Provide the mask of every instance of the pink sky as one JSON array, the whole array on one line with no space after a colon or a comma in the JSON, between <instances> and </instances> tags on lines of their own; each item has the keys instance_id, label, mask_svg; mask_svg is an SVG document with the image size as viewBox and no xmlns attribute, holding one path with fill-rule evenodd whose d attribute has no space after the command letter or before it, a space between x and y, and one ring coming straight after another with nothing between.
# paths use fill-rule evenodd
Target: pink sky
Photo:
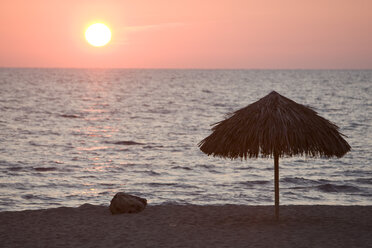
<instances>
[{"instance_id":1,"label":"pink sky","mask_svg":"<svg viewBox=\"0 0 372 248\"><path fill-rule=\"evenodd\" d=\"M142 68L206 68L293 69L372 69L372 0L366 0L171 0L62 0L2 0L0 4L0 67L87 67ZM90 46L85 40L84 33L88 25L95 22L103 22L111 28L112 40L107 46L98 48Z\"/></svg>"}]
</instances>

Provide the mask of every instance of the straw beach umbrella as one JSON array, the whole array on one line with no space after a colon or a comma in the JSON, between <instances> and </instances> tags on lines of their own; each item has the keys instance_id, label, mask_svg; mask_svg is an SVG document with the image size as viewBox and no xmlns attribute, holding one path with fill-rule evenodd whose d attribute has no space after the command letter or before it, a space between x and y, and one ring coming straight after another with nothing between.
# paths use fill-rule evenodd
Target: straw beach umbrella
<instances>
[{"instance_id":1,"label":"straw beach umbrella","mask_svg":"<svg viewBox=\"0 0 372 248\"><path fill-rule=\"evenodd\" d=\"M314 157L341 157L349 151L351 147L342 137L338 130L338 126L318 115L315 111L310 108L295 102L274 91L257 101L235 112L228 118L220 122L216 123L212 129L212 134L207 137L198 144L201 150L208 155L234 159L239 158L243 159L262 157L274 157L275 205L275 211L276 219L279 219L279 157L287 156L302 155Z\"/></svg>"}]
</instances>

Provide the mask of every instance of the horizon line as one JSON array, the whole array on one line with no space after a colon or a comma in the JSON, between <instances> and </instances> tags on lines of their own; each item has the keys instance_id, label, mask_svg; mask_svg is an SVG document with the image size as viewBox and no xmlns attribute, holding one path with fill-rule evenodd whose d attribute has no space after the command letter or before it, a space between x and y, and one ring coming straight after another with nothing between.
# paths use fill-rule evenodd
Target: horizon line
<instances>
[{"instance_id":1,"label":"horizon line","mask_svg":"<svg viewBox=\"0 0 372 248\"><path fill-rule=\"evenodd\" d=\"M27 66L22 66L18 67L12 66L0 66L0 69L75 69L79 70L84 69L115 70L121 70L119 69L126 70L279 70L302 70L325 71L348 70L353 70L357 71L368 70L372 70L372 66L371 68L244 68L246 67L237 68L209 67L204 68L200 67L49 67Z\"/></svg>"}]
</instances>

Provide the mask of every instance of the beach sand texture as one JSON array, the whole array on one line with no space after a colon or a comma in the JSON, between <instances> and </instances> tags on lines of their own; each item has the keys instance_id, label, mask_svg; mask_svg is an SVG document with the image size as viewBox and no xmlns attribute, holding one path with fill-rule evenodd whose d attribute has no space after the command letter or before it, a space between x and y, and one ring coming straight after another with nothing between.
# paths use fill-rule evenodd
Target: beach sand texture
<instances>
[{"instance_id":1,"label":"beach sand texture","mask_svg":"<svg viewBox=\"0 0 372 248\"><path fill-rule=\"evenodd\" d=\"M136 214L129 214L111 215L107 206L98 206L85 204L77 208L69 208L65 207L41 210L32 210L13 212L0 212L0 247L298 247L372 247L372 206L281 206L280 221L274 222L274 208L270 206L252 206L234 205L212 206L182 205L166 205L148 206L143 212Z\"/></svg>"}]
</instances>

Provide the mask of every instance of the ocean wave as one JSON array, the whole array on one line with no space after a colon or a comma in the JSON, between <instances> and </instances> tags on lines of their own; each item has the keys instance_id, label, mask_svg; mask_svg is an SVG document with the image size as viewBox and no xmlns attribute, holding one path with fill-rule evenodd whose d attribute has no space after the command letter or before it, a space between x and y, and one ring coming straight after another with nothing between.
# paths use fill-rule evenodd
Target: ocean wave
<instances>
[{"instance_id":1,"label":"ocean wave","mask_svg":"<svg viewBox=\"0 0 372 248\"><path fill-rule=\"evenodd\" d=\"M9 171L26 171L26 168L22 167L17 166L13 167L8 167L6 168L8 172Z\"/></svg>"},{"instance_id":2,"label":"ocean wave","mask_svg":"<svg viewBox=\"0 0 372 248\"><path fill-rule=\"evenodd\" d=\"M162 148L165 146L161 145L147 145L142 148L147 149L155 149Z\"/></svg>"},{"instance_id":3,"label":"ocean wave","mask_svg":"<svg viewBox=\"0 0 372 248\"><path fill-rule=\"evenodd\" d=\"M148 113L158 114L162 114L167 115L172 114L174 111L166 109L151 109L147 111L149 112Z\"/></svg>"},{"instance_id":4,"label":"ocean wave","mask_svg":"<svg viewBox=\"0 0 372 248\"><path fill-rule=\"evenodd\" d=\"M171 167L171 169L175 169L175 170L179 169L186 170L194 170L192 168L185 166L175 166Z\"/></svg>"},{"instance_id":5,"label":"ocean wave","mask_svg":"<svg viewBox=\"0 0 372 248\"><path fill-rule=\"evenodd\" d=\"M131 116L130 119L134 119L149 120L153 120L156 118L145 116Z\"/></svg>"},{"instance_id":6,"label":"ocean wave","mask_svg":"<svg viewBox=\"0 0 372 248\"><path fill-rule=\"evenodd\" d=\"M177 186L177 183L160 183L155 182L151 183L147 183L148 186L155 187L168 187L173 186L171 187Z\"/></svg>"},{"instance_id":7,"label":"ocean wave","mask_svg":"<svg viewBox=\"0 0 372 248\"><path fill-rule=\"evenodd\" d=\"M136 170L131 172L137 173L141 173L146 174L152 176L158 176L163 174L161 173L159 173L152 170L146 170L142 171Z\"/></svg>"},{"instance_id":8,"label":"ocean wave","mask_svg":"<svg viewBox=\"0 0 372 248\"><path fill-rule=\"evenodd\" d=\"M356 182L364 184L372 184L372 178L359 178L355 180Z\"/></svg>"},{"instance_id":9,"label":"ocean wave","mask_svg":"<svg viewBox=\"0 0 372 248\"><path fill-rule=\"evenodd\" d=\"M126 146L133 145L144 145L143 143L135 142L136 141L132 141L128 140L130 141L106 141L104 142L108 144L121 145L128 145Z\"/></svg>"},{"instance_id":10,"label":"ocean wave","mask_svg":"<svg viewBox=\"0 0 372 248\"><path fill-rule=\"evenodd\" d=\"M40 195L30 194L29 194L25 194L20 197L27 200L44 200L42 201L51 200L55 200L56 198Z\"/></svg>"},{"instance_id":11,"label":"ocean wave","mask_svg":"<svg viewBox=\"0 0 372 248\"><path fill-rule=\"evenodd\" d=\"M220 103L216 103L212 105L215 107L226 107L226 104Z\"/></svg>"},{"instance_id":12,"label":"ocean wave","mask_svg":"<svg viewBox=\"0 0 372 248\"><path fill-rule=\"evenodd\" d=\"M238 182L239 185L242 185L250 187L259 186L267 184L271 183L269 182L271 181L259 180L255 180L251 181L246 181Z\"/></svg>"},{"instance_id":13,"label":"ocean wave","mask_svg":"<svg viewBox=\"0 0 372 248\"><path fill-rule=\"evenodd\" d=\"M58 169L55 167L33 167L33 170L40 172L43 172L54 171Z\"/></svg>"},{"instance_id":14,"label":"ocean wave","mask_svg":"<svg viewBox=\"0 0 372 248\"><path fill-rule=\"evenodd\" d=\"M215 165L209 164L198 164L195 166L200 168L207 169L211 169L217 167Z\"/></svg>"},{"instance_id":15,"label":"ocean wave","mask_svg":"<svg viewBox=\"0 0 372 248\"><path fill-rule=\"evenodd\" d=\"M166 187L170 187L170 189L173 188L184 188L182 189L191 188L198 188L197 186L185 184L173 183L165 183L154 182L150 183L147 183L148 186L158 188Z\"/></svg>"},{"instance_id":16,"label":"ocean wave","mask_svg":"<svg viewBox=\"0 0 372 248\"><path fill-rule=\"evenodd\" d=\"M58 116L66 118L82 118L82 117L77 115L71 114L61 114Z\"/></svg>"},{"instance_id":17,"label":"ocean wave","mask_svg":"<svg viewBox=\"0 0 372 248\"><path fill-rule=\"evenodd\" d=\"M8 188L20 190L28 190L30 188L30 184L28 184L16 182L17 183L0 183L0 188Z\"/></svg>"},{"instance_id":18,"label":"ocean wave","mask_svg":"<svg viewBox=\"0 0 372 248\"><path fill-rule=\"evenodd\" d=\"M306 179L302 177L286 177L282 179L280 179L281 182L295 184L303 185L306 184L311 184L326 183L329 181L327 180L322 180L324 179L318 180L316 180Z\"/></svg>"},{"instance_id":19,"label":"ocean wave","mask_svg":"<svg viewBox=\"0 0 372 248\"><path fill-rule=\"evenodd\" d=\"M111 188L112 187L116 187L117 185L116 184L108 183L100 183L98 184L104 187L108 187Z\"/></svg>"},{"instance_id":20,"label":"ocean wave","mask_svg":"<svg viewBox=\"0 0 372 248\"><path fill-rule=\"evenodd\" d=\"M324 184L316 186L316 188L320 191L330 193L337 193L342 192L349 193L354 192L358 192L362 191L357 187L348 185L337 185L329 183L325 184Z\"/></svg>"}]
</instances>

